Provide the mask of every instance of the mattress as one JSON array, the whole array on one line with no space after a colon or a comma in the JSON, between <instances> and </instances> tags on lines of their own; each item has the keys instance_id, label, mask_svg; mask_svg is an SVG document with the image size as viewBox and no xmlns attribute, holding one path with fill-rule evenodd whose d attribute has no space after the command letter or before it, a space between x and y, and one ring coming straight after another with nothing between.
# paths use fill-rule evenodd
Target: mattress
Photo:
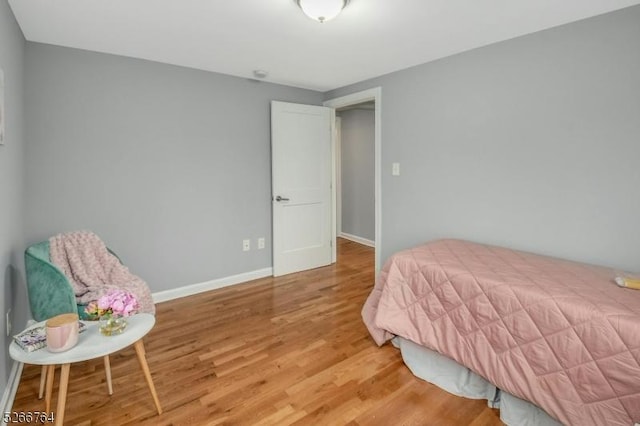
<instances>
[{"instance_id":1,"label":"mattress","mask_svg":"<svg viewBox=\"0 0 640 426\"><path fill-rule=\"evenodd\" d=\"M458 240L441 240L395 254L386 262L363 309L363 319L375 341L380 344L397 335L451 358L511 395L533 403L564 424L573 425L632 425L640 419L640 291L616 287L610 269Z\"/></svg>"}]
</instances>

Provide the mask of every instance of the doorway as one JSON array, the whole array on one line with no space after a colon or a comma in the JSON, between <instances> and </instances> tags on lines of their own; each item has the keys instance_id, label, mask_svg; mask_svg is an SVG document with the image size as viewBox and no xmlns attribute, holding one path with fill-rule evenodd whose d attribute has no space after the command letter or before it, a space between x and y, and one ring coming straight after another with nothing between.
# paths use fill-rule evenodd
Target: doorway
<instances>
[{"instance_id":1,"label":"doorway","mask_svg":"<svg viewBox=\"0 0 640 426\"><path fill-rule=\"evenodd\" d=\"M365 104L373 110L374 122L374 180L373 184L374 190L373 210L374 233L373 243L375 254L375 270L376 274L380 270L381 256L380 252L382 235L381 232L381 88L380 87L325 101L323 105L332 108L332 123L334 123L333 136L333 174L336 180L339 178L338 173L338 163L339 157L336 144L337 142L337 128L335 128L336 118L336 111L344 111ZM333 232L337 239L339 230L337 225L338 221L338 184L333 186L332 196L334 209L333 214ZM334 263L337 256L334 244L333 261Z\"/></svg>"},{"instance_id":2,"label":"doorway","mask_svg":"<svg viewBox=\"0 0 640 426\"><path fill-rule=\"evenodd\" d=\"M375 145L374 135L375 127L375 105L373 101L366 102L336 109L336 194L337 236L371 247L375 247L375 189L374 185Z\"/></svg>"}]
</instances>

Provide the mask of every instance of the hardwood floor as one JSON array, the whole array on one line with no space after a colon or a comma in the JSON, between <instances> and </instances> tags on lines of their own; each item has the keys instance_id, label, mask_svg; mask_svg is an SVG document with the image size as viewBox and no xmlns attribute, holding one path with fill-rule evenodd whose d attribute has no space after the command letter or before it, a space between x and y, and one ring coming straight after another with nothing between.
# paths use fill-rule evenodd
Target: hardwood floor
<instances>
[{"instance_id":1,"label":"hardwood floor","mask_svg":"<svg viewBox=\"0 0 640 426\"><path fill-rule=\"evenodd\" d=\"M373 249L340 239L338 264L279 278L269 278L158 304L156 326L145 339L148 362L164 412L158 416L132 347L111 356L114 395L108 397L102 359L71 365L65 422L69 425L215 425L310 425L501 425L497 411L488 408L485 401L476 401L454 396L413 376L404 365L398 350L388 344L379 349L369 336L360 316L362 306L374 282ZM44 401L37 399L40 367L25 365L13 411L44 411Z\"/></svg>"}]
</instances>

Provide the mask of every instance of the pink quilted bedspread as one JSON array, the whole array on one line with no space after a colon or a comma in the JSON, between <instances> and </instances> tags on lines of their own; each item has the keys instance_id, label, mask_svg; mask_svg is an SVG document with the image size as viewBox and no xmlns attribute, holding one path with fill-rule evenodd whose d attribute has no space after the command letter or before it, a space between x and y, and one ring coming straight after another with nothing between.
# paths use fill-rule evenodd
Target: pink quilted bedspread
<instances>
[{"instance_id":1,"label":"pink quilted bedspread","mask_svg":"<svg viewBox=\"0 0 640 426\"><path fill-rule=\"evenodd\" d=\"M396 254L386 263L363 309L363 319L376 343L381 345L396 334L448 356L484 377L503 390L534 403L564 424L575 425L610 425L631 426L640 420L640 291L620 288L613 283L614 272L609 269L457 240L441 240Z\"/></svg>"}]
</instances>

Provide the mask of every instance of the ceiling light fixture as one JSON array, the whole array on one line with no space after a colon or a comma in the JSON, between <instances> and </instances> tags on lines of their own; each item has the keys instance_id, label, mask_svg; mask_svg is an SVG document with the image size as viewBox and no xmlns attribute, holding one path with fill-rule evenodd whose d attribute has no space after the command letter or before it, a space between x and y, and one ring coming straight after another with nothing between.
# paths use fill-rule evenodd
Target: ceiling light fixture
<instances>
[{"instance_id":1,"label":"ceiling light fixture","mask_svg":"<svg viewBox=\"0 0 640 426\"><path fill-rule=\"evenodd\" d=\"M348 4L351 0L295 0L298 5L307 16L321 23L328 21L336 17Z\"/></svg>"}]
</instances>

